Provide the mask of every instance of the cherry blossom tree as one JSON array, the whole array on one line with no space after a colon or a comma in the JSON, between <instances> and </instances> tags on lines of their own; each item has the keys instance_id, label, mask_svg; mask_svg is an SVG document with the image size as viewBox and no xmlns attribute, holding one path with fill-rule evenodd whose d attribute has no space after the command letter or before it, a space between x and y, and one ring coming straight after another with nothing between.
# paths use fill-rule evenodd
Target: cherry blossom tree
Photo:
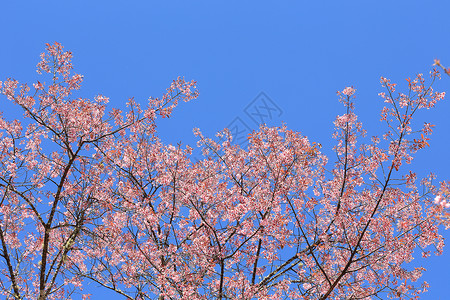
<instances>
[{"instance_id":1,"label":"cherry blossom tree","mask_svg":"<svg viewBox=\"0 0 450 300\"><path fill-rule=\"evenodd\" d=\"M48 75L49 84L38 82L31 88L9 79L1 83L1 93L24 110L23 121L1 119L0 216L1 264L0 291L8 299L66 299L89 283L111 290L128 299L373 299L388 295L393 298L416 298L429 287L427 282L417 283L424 268L409 268L415 250L427 257L433 249L440 255L444 245L435 216L443 213L445 206L432 203L443 192L433 184L433 174L417 183L417 175L407 168L416 152L426 147L433 125L426 123L418 130L413 129L413 117L423 108L432 108L444 95L431 88L440 73L432 70L428 83L421 74L408 82L405 93L396 93L396 85L385 78L380 79L385 92L379 94L386 104L380 115L387 131L380 137L368 138L354 111L355 88L348 87L337 94L345 112L335 119L335 163L320 152L321 146L285 126L270 128L264 125L248 136L248 146L245 150L234 144L230 132L226 129L218 134L219 141L204 136L198 128L194 130L204 157L194 164L190 159L193 148L163 144L156 134L156 116L168 117L180 100L188 101L198 96L194 81L175 80L161 98L150 98L145 108L130 98L127 113L114 109L105 115L108 98L99 95L92 101L73 97L84 77L72 73L71 54L56 43L47 47L47 52L41 55L38 71Z\"/></svg>"},{"instance_id":2,"label":"cherry blossom tree","mask_svg":"<svg viewBox=\"0 0 450 300\"><path fill-rule=\"evenodd\" d=\"M111 186L117 179L105 169L106 161L118 148L116 143L135 142L139 134L145 134L153 144L148 150L155 151L152 155L159 153L158 147L162 147L155 136L155 116L168 117L179 100L188 101L197 97L195 82L187 82L180 78L174 81L161 98L150 98L144 112L131 98L127 103L129 110L124 117L120 110L113 109L106 119L105 108L108 98L100 95L92 101L80 98L72 98L72 94L80 88L83 76L72 73L71 52L64 52L61 44L47 45L47 52L42 54L37 71L41 74L48 74L49 85L39 81L33 84L33 93L27 84L20 85L16 80L10 79L0 83L1 93L23 110L24 122L28 121L25 131L19 119L9 122L2 117L0 121L1 149L0 188L0 209L1 271L0 292L9 299L67 299L76 288L81 288L81 279L69 272L75 267L85 269L83 248L86 241L87 233L101 227L105 215L115 210L114 196L111 199ZM131 153L124 153L124 158L129 160Z\"/></svg>"}]
</instances>

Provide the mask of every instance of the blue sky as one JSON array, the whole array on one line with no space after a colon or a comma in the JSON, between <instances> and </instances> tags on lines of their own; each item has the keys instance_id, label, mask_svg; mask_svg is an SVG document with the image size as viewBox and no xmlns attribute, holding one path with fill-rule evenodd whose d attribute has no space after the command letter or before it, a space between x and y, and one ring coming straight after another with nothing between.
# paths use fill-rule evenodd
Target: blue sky
<instances>
[{"instance_id":1,"label":"blue sky","mask_svg":"<svg viewBox=\"0 0 450 300\"><path fill-rule=\"evenodd\" d=\"M378 113L383 103L377 95L381 90L378 78L385 76L401 84L417 73L428 73L435 57L450 67L450 44L449 1L379 1L228 1L2 1L0 22L0 81L10 76L22 82L31 82L37 78L35 67L46 43L59 42L74 54L75 71L86 76L81 96L91 98L100 93L110 98L110 107L122 107L130 96L144 104L149 96L159 97L174 78L181 76L198 81L200 96L196 101L180 104L171 119L159 121L159 132L165 142L195 144L192 127L198 127L209 136L229 125L245 130L257 129L256 122L246 113L265 102L274 114L263 118L270 125L280 125L283 120L290 129L300 131L313 141L322 143L324 153L331 154L334 116L344 113L335 92L351 85L357 89L356 112L370 135L382 135ZM440 180L450 179L450 160L448 156L450 125L450 104L448 99L433 110L422 113L417 124L427 120L437 125L429 147L418 154L412 167L422 175L434 170ZM422 278L431 284L430 291L421 299L448 299L448 286L450 275L450 247L446 254L423 261L419 259L413 264L423 264L428 270ZM450 78L445 76L435 87L449 93ZM95 299L110 299L97 290L89 288ZM2 109L6 114L10 107L2 98ZM443 234L450 238L449 230Z\"/></svg>"}]
</instances>

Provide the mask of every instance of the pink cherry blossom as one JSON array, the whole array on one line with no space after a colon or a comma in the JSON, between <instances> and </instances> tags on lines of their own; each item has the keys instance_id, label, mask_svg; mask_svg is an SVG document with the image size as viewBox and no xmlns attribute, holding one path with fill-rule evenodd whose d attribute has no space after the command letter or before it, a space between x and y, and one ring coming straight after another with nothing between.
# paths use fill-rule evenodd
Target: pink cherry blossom
<instances>
[{"instance_id":1,"label":"pink cherry blossom","mask_svg":"<svg viewBox=\"0 0 450 300\"><path fill-rule=\"evenodd\" d=\"M415 153L427 146L433 125L426 122L420 130L415 129L414 118L421 108L431 108L444 97L444 93L435 92L422 74L408 80L405 93L396 92L402 88L381 77L384 92L379 95L386 105L380 113L385 132L362 143L367 133L355 112L356 89L349 87L337 93L344 109L334 122L335 158L328 158L321 151L321 145L286 127L269 127L262 125L248 136L248 148L233 145L230 130L218 133L218 139L205 137L199 129L193 129L204 157L196 163L191 161L192 147L163 144L157 136L157 117L167 118L180 101L189 101L197 98L196 82L177 77L163 95L141 104L129 98L125 112L115 109L107 110L108 97L100 95L91 100L73 97L73 92L81 88L83 76L73 73L72 54L57 43L49 44L38 65L38 72L45 78L31 85L34 91L12 79L0 82L0 93L23 110L23 119L10 121L0 116L0 237L3 268L0 275L0 293L7 299L68 299L73 292L83 293L82 299L90 299L90 294L83 294L84 284L90 281L127 299L374 299L387 296L401 299L416 298L428 289L428 282L419 282L424 268L409 268L414 252L422 249L424 258L430 255L429 246L434 246L439 255L443 250L443 239L437 230L448 208L449 184L444 182L438 187L433 185L433 175L418 182L416 173L409 169ZM430 73L432 83L440 75L435 70Z\"/></svg>"}]
</instances>

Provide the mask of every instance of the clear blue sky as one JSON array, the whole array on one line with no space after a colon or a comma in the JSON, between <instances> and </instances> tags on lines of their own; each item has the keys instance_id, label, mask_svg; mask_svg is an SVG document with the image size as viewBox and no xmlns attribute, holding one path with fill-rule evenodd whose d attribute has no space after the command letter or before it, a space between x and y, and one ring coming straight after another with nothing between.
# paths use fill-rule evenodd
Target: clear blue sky
<instances>
[{"instance_id":1,"label":"clear blue sky","mask_svg":"<svg viewBox=\"0 0 450 300\"><path fill-rule=\"evenodd\" d=\"M86 76L82 96L91 98L100 93L110 98L110 107L122 107L130 96L144 104L149 96L159 96L176 76L197 80L201 96L196 101L181 105L170 120L159 122L159 131L166 142L194 144L193 127L198 127L208 136L232 123L242 129L256 129L256 123L244 112L252 109L252 101L263 91L270 99L263 100L277 109L272 117L264 120L271 125L280 125L282 120L291 128L322 144L325 152L331 155L332 139L332 122L337 114L343 114L343 108L337 101L336 91L352 84L357 90L357 112L370 135L381 135L378 113L382 102L377 95L381 90L379 78L384 76L400 83L419 72L428 73L435 57L450 66L450 1L329 1L22 1L2 1L0 16L0 78L13 77L22 82L30 82L36 79L35 66L46 42L57 41L73 52L76 71ZM450 178L449 140L450 128L450 99L438 104L436 111L424 111L423 118L437 125L428 149L419 154L413 166L422 175L434 170L441 180ZM445 255L425 260L417 259L413 264L423 264L428 270L422 278L431 284L430 290L422 299L449 299L448 287L450 282L450 246ZM450 77L446 77L435 87L450 92ZM93 299L112 299L92 288L88 288L94 295ZM9 109L9 105L2 100L2 110ZM443 233L450 239L450 232Z\"/></svg>"}]
</instances>

